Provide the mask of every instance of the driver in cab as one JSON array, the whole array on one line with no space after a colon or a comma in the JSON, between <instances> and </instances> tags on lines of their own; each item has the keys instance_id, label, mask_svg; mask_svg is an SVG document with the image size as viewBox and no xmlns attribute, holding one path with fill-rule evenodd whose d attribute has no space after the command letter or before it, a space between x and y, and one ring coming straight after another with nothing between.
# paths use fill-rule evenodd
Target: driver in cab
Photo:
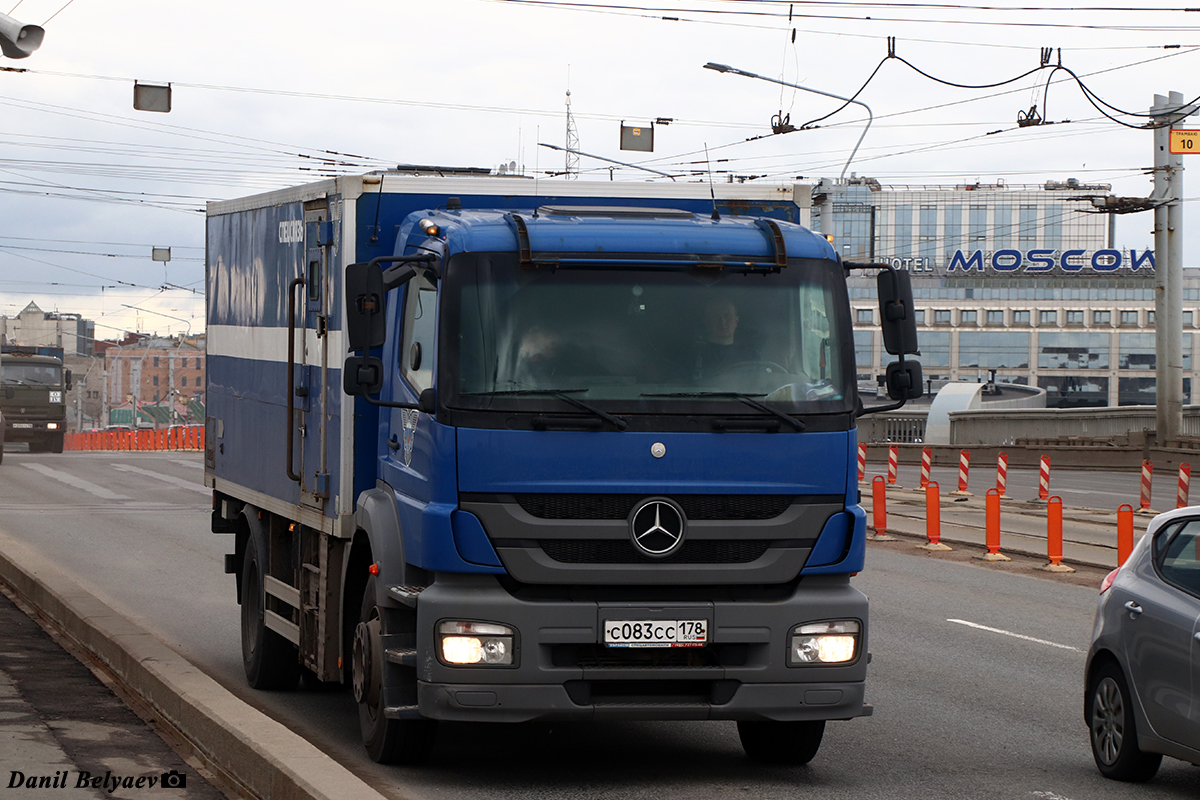
<instances>
[{"instance_id":1,"label":"driver in cab","mask_svg":"<svg viewBox=\"0 0 1200 800\"><path fill-rule=\"evenodd\" d=\"M703 307L702 322L703 327L696 349L694 379L698 381L718 374L736 365L760 360L761 356L755 348L737 338L739 316L737 308L733 301L726 298L715 298L707 301Z\"/></svg>"}]
</instances>

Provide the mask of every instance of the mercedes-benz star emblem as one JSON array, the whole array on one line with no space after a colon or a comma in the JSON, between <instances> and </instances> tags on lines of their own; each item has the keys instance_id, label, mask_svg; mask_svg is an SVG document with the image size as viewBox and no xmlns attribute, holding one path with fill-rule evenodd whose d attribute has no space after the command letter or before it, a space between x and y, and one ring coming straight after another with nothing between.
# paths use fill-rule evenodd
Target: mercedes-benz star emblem
<instances>
[{"instance_id":1,"label":"mercedes-benz star emblem","mask_svg":"<svg viewBox=\"0 0 1200 800\"><path fill-rule=\"evenodd\" d=\"M632 544L642 555L657 559L665 558L676 552L683 543L686 529L686 518L681 508L672 501L665 498L650 498L641 502L633 511L629 519Z\"/></svg>"}]
</instances>

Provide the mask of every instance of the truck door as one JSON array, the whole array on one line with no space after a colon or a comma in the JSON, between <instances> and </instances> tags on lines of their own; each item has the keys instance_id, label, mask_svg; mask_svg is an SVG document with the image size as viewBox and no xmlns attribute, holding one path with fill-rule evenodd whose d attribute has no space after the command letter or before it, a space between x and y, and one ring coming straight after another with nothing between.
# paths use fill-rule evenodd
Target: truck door
<instances>
[{"instance_id":1,"label":"truck door","mask_svg":"<svg viewBox=\"0 0 1200 800\"><path fill-rule=\"evenodd\" d=\"M331 461L330 447L331 416L336 410L333 405L337 401L336 387L331 387L330 358L339 358L341 353L330 353L329 316L334 305L333 291L329 273L333 258L335 223L331 221L330 207L334 200L321 199L306 202L304 214L305 227L303 276L290 300L293 304L296 350L291 391L293 395L292 427L289 433L293 438L293 452L289 475L299 483L301 504L325 513L330 493L329 465Z\"/></svg>"},{"instance_id":2,"label":"truck door","mask_svg":"<svg viewBox=\"0 0 1200 800\"><path fill-rule=\"evenodd\" d=\"M433 387L435 356L435 340L438 299L437 287L423 277L413 279L402 291L403 298L389 341L393 351L384 353L387 374L397 376L387 382L391 388L391 400L398 402L416 402L422 390ZM432 501L431 479L433 468L433 416L413 409L385 409L380 412L390 415L387 447L383 470L386 482L411 502L400 504L402 526L406 532L406 539L418 530L419 509ZM412 512L412 519L404 518L407 512Z\"/></svg>"}]
</instances>

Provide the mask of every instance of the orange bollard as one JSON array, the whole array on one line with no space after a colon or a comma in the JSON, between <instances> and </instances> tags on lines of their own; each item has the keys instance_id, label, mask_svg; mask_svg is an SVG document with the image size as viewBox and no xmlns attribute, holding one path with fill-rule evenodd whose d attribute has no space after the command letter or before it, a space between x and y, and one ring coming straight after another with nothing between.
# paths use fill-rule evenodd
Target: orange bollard
<instances>
[{"instance_id":1,"label":"orange bollard","mask_svg":"<svg viewBox=\"0 0 1200 800\"><path fill-rule=\"evenodd\" d=\"M988 561L1011 561L1011 559L1000 552L1000 535L1001 531L1000 518L1000 494L995 488L989 488L986 494L986 528L985 541L987 549L986 553L974 557L978 559Z\"/></svg>"},{"instance_id":2,"label":"orange bollard","mask_svg":"<svg viewBox=\"0 0 1200 800\"><path fill-rule=\"evenodd\" d=\"M205 426L198 426L198 440L197 442L199 451L205 449ZM864 467L865 465L865 450L864 452Z\"/></svg>"},{"instance_id":3,"label":"orange bollard","mask_svg":"<svg viewBox=\"0 0 1200 800\"><path fill-rule=\"evenodd\" d=\"M1038 568L1044 571L1063 573L1073 573L1074 569L1061 563L1063 555L1063 514L1061 497L1051 496L1047 502L1047 543L1048 563Z\"/></svg>"},{"instance_id":4,"label":"orange bollard","mask_svg":"<svg viewBox=\"0 0 1200 800\"><path fill-rule=\"evenodd\" d=\"M948 551L953 549L940 541L940 501L939 486L936 481L928 481L925 489L926 495L927 543L916 547L932 551Z\"/></svg>"},{"instance_id":5,"label":"orange bollard","mask_svg":"<svg viewBox=\"0 0 1200 800\"><path fill-rule=\"evenodd\" d=\"M886 484L884 476L874 476L872 483L873 525L875 532L870 538L877 541L893 541L897 538L887 534L886 503Z\"/></svg>"},{"instance_id":6,"label":"orange bollard","mask_svg":"<svg viewBox=\"0 0 1200 800\"><path fill-rule=\"evenodd\" d=\"M1117 566L1121 567L1128 558L1133 548L1134 538L1134 510L1130 504L1122 504L1118 509L1117 554Z\"/></svg>"}]
</instances>

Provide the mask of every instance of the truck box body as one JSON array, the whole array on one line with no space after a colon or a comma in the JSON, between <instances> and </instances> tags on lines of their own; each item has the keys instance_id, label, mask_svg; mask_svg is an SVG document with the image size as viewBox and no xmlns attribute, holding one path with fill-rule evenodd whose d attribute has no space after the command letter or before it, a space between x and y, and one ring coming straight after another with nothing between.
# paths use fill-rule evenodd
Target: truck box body
<instances>
[{"instance_id":1,"label":"truck box body","mask_svg":"<svg viewBox=\"0 0 1200 800\"><path fill-rule=\"evenodd\" d=\"M555 182L493 177L413 177L391 174L338 179L209 206L207 234L208 367L205 478L214 491L213 531L238 534L226 570L237 574L247 675L256 687L295 681L274 655L292 653L321 679L352 682L368 750L375 759L409 758L428 720L506 721L609 718L738 719L748 753L771 750L753 724L796 723L818 743L824 720L864 716L868 602L848 581L865 561L865 516L857 500L853 345L843 268L829 243L794 223L807 220L808 187L719 185L715 202L707 185ZM384 294L365 293L348 267L384 257ZM349 325L378 313L386 337L353 344ZM841 656L826 655L825 645L850 648Z\"/></svg>"}]
</instances>

